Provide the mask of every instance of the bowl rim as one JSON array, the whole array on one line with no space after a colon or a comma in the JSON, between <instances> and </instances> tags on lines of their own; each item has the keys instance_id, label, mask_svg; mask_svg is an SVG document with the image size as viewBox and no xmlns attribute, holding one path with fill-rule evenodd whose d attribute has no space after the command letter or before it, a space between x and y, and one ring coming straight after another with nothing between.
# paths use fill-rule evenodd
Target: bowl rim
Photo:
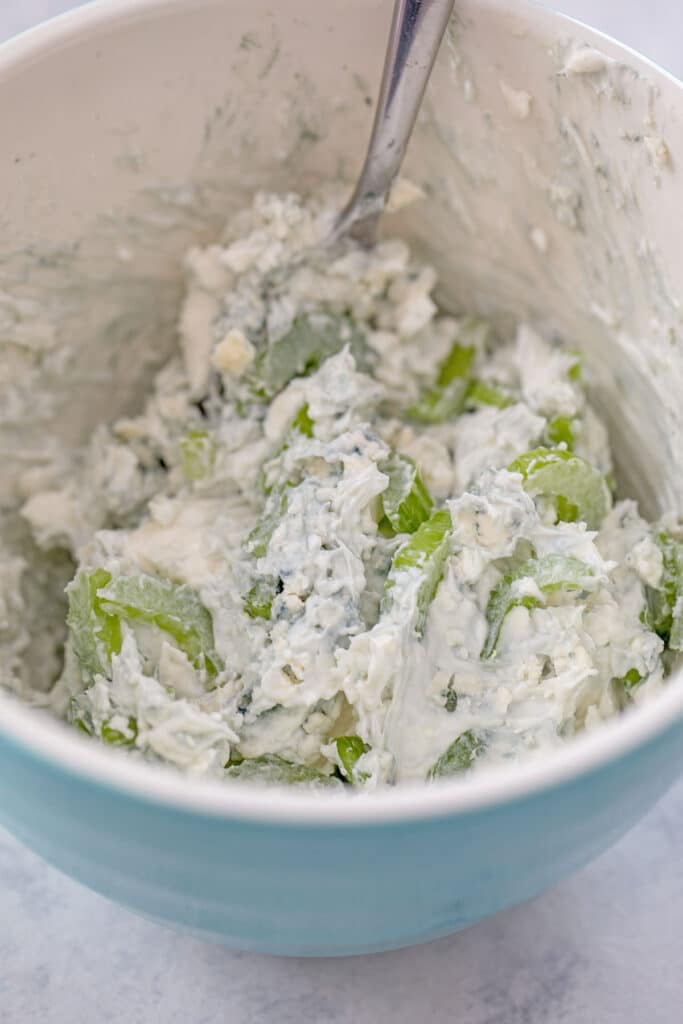
<instances>
[{"instance_id":1,"label":"bowl rim","mask_svg":"<svg viewBox=\"0 0 683 1024\"><path fill-rule=\"evenodd\" d=\"M606 722L553 751L505 767L485 771L466 780L449 780L428 786L418 783L365 794L304 793L278 787L232 786L218 780L185 776L169 767L126 758L88 740L58 720L49 718L7 691L0 690L0 736L36 760L63 771L83 783L98 785L139 801L202 816L253 821L263 825L282 823L306 826L367 826L432 819L476 812L531 797L575 781L623 758L681 724L683 717L683 672L677 671L651 701ZM46 51L66 44L102 26L112 27L190 7L190 0L93 0L39 24L0 45L0 83L17 67L28 65ZM513 15L538 24L563 25L579 30L585 40L635 63L682 91L682 83L666 69L602 32L534 0L477 0L477 6L502 16ZM217 6L220 0L200 0L203 7Z\"/></svg>"}]
</instances>

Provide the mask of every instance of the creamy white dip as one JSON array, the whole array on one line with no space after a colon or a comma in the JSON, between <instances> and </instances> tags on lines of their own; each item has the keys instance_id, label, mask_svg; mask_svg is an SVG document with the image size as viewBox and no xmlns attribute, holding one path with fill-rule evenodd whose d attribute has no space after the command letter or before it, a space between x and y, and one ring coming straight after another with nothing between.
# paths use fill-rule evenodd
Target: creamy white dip
<instances>
[{"instance_id":1,"label":"creamy white dip","mask_svg":"<svg viewBox=\"0 0 683 1024\"><path fill-rule=\"evenodd\" d=\"M673 524L650 526L630 499L614 502L607 432L587 400L577 353L523 323L512 341L502 341L479 319L441 315L432 296L436 274L413 261L403 241L384 241L368 252L348 242L341 252L315 249L334 215L330 206L289 196L260 195L230 223L220 243L187 252L187 293L179 321L179 354L161 370L142 414L100 428L57 485L35 486L21 513L44 551L69 551L79 567L69 592L68 638L62 675L42 701L95 738L197 774L368 788L483 768L556 746L656 691L679 639L681 550ZM3 575L0 621L23 569L18 561ZM13 635L2 650L9 667L23 640ZM523 116L527 100L510 90L506 97Z\"/></svg>"}]
</instances>

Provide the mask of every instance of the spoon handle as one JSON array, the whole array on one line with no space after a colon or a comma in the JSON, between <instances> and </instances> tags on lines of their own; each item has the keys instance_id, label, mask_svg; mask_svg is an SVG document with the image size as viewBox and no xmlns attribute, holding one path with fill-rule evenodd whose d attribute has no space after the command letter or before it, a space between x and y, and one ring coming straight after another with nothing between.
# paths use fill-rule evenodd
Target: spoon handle
<instances>
[{"instance_id":1,"label":"spoon handle","mask_svg":"<svg viewBox=\"0 0 683 1024\"><path fill-rule=\"evenodd\" d=\"M433 64L454 5L454 0L395 0L394 8L377 108L365 162L352 197L339 216L334 233L337 238L349 234L364 245L372 245L375 239L378 220L384 208L390 188L400 168Z\"/></svg>"}]
</instances>

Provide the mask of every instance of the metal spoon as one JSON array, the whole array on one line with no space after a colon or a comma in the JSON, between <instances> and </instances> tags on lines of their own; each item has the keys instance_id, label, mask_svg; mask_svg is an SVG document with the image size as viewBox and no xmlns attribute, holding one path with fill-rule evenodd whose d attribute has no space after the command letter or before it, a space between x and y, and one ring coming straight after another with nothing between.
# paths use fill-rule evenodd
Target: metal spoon
<instances>
[{"instance_id":1,"label":"metal spoon","mask_svg":"<svg viewBox=\"0 0 683 1024\"><path fill-rule=\"evenodd\" d=\"M391 186L400 168L432 68L454 4L454 0L395 0L394 8L378 102L369 144L362 170L352 196L334 224L332 242L348 235L369 248L375 242L379 217L384 209Z\"/></svg>"}]
</instances>

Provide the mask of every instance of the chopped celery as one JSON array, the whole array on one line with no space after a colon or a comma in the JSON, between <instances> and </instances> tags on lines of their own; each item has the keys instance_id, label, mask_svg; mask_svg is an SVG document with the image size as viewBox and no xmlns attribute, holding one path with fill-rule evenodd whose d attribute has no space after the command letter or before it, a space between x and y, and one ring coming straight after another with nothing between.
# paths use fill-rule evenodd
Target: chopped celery
<instances>
[{"instance_id":1,"label":"chopped celery","mask_svg":"<svg viewBox=\"0 0 683 1024\"><path fill-rule=\"evenodd\" d=\"M460 342L455 342L448 355L439 368L437 379L437 388L446 388L456 379L468 378L475 358L476 352L473 346L460 344Z\"/></svg>"},{"instance_id":2,"label":"chopped celery","mask_svg":"<svg viewBox=\"0 0 683 1024\"><path fill-rule=\"evenodd\" d=\"M389 484L381 497L384 513L395 533L413 533L428 518L433 506L433 502L412 459L394 453L379 466L380 470L389 477Z\"/></svg>"},{"instance_id":3,"label":"chopped celery","mask_svg":"<svg viewBox=\"0 0 683 1024\"><path fill-rule=\"evenodd\" d=\"M416 402L408 408L407 413L413 419L424 424L438 424L457 417L464 407L468 389L468 381L463 378L456 378L446 388L430 388L421 395Z\"/></svg>"},{"instance_id":4,"label":"chopped celery","mask_svg":"<svg viewBox=\"0 0 683 1024\"><path fill-rule=\"evenodd\" d=\"M125 620L143 622L155 626L172 637L178 648L185 653L196 669L204 665L209 676L215 676L220 669L220 661L214 649L213 623L211 615L201 602L196 592L186 585L177 585L149 575L142 574L137 576L121 576L113 579L100 589L101 608L109 615Z\"/></svg>"},{"instance_id":5,"label":"chopped celery","mask_svg":"<svg viewBox=\"0 0 683 1024\"><path fill-rule=\"evenodd\" d=\"M572 452L576 441L572 417L558 416L549 422L547 428L546 432L549 442L553 445L557 446L564 443L568 451Z\"/></svg>"},{"instance_id":6,"label":"chopped celery","mask_svg":"<svg viewBox=\"0 0 683 1024\"><path fill-rule=\"evenodd\" d=\"M474 379L469 386L466 397L466 406L486 405L501 409L509 406L514 403L514 398L496 386L482 380Z\"/></svg>"},{"instance_id":7,"label":"chopped celery","mask_svg":"<svg viewBox=\"0 0 683 1024\"><path fill-rule=\"evenodd\" d=\"M477 351L483 344L490 330L489 325L472 317L461 324L458 331L458 337L438 371L435 386L426 390L408 410L408 415L417 421L429 424L437 424L456 417L464 407L470 387L470 377Z\"/></svg>"},{"instance_id":8,"label":"chopped celery","mask_svg":"<svg viewBox=\"0 0 683 1024\"><path fill-rule=\"evenodd\" d=\"M280 486L272 489L267 498L264 510L254 527L246 539L245 546L246 552L256 558L265 556L272 536L280 521L286 512L288 501L287 490L285 486Z\"/></svg>"},{"instance_id":9,"label":"chopped celery","mask_svg":"<svg viewBox=\"0 0 683 1024\"><path fill-rule=\"evenodd\" d=\"M510 472L521 473L525 490L533 497L541 496L554 499L558 521L585 521L589 529L598 529L611 505L611 496L603 475L593 466L573 453L560 449L550 449L541 447L521 455L508 466Z\"/></svg>"},{"instance_id":10,"label":"chopped celery","mask_svg":"<svg viewBox=\"0 0 683 1024\"><path fill-rule=\"evenodd\" d=\"M110 721L103 722L100 730L101 738L107 743L111 745L129 747L134 745L138 732L138 727L137 720L132 716L128 718L126 732L124 732L111 726Z\"/></svg>"},{"instance_id":11,"label":"chopped celery","mask_svg":"<svg viewBox=\"0 0 683 1024\"><path fill-rule=\"evenodd\" d=\"M180 443L182 472L185 479L189 482L195 482L211 475L214 467L216 452L215 445L208 432L201 430L192 430L186 434Z\"/></svg>"},{"instance_id":12,"label":"chopped celery","mask_svg":"<svg viewBox=\"0 0 683 1024\"><path fill-rule=\"evenodd\" d=\"M582 378L583 366L583 358L581 353L577 351L573 351L571 354L575 360L569 368L568 373L569 380L575 383L580 383Z\"/></svg>"},{"instance_id":13,"label":"chopped celery","mask_svg":"<svg viewBox=\"0 0 683 1024\"><path fill-rule=\"evenodd\" d=\"M225 776L272 785L311 786L339 787L343 784L334 776L326 775L308 766L290 762L276 755L265 755L255 758L244 758L237 763L233 761L227 763L225 770Z\"/></svg>"},{"instance_id":14,"label":"chopped celery","mask_svg":"<svg viewBox=\"0 0 683 1024\"><path fill-rule=\"evenodd\" d=\"M421 576L417 593L415 628L419 636L423 632L429 606L434 598L443 574L444 566L449 552L452 523L448 510L439 510L434 512L398 550L394 558L386 581L382 606L383 610L387 612L393 601L392 590L404 572L418 570Z\"/></svg>"},{"instance_id":15,"label":"chopped celery","mask_svg":"<svg viewBox=\"0 0 683 1024\"><path fill-rule=\"evenodd\" d=\"M93 736L94 730L92 720L90 714L79 706L79 703L76 697L72 697L69 703L67 714L67 719L80 731L89 736Z\"/></svg>"},{"instance_id":16,"label":"chopped celery","mask_svg":"<svg viewBox=\"0 0 683 1024\"><path fill-rule=\"evenodd\" d=\"M569 591L581 589L586 578L593 575L593 571L587 564L573 557L557 555L548 555L538 559L532 559L517 568L507 572L493 589L490 595L486 611L488 630L481 657L485 659L491 658L495 652L503 622L508 613L515 607L537 608L540 603L535 596L528 594L520 594L518 585L521 580L531 577L539 590L544 594L560 591Z\"/></svg>"},{"instance_id":17,"label":"chopped celery","mask_svg":"<svg viewBox=\"0 0 683 1024\"><path fill-rule=\"evenodd\" d=\"M267 346L257 357L250 375L251 387L260 399L271 399L285 387L293 378L313 373L328 357L338 352L348 343L354 353L363 349L363 337L347 318L324 313L302 315L296 319L290 329L283 337Z\"/></svg>"},{"instance_id":18,"label":"chopped celery","mask_svg":"<svg viewBox=\"0 0 683 1024\"><path fill-rule=\"evenodd\" d=\"M395 537L396 533L389 520L385 515L382 515L377 525L378 534L386 539L391 539Z\"/></svg>"},{"instance_id":19,"label":"chopped celery","mask_svg":"<svg viewBox=\"0 0 683 1024\"><path fill-rule=\"evenodd\" d=\"M98 674L106 674L106 667L112 655L120 652L122 641L120 621L117 617L109 614L103 607L97 592L111 582L111 574L103 569L81 570L67 588L69 604L67 621L75 653L82 668L91 678Z\"/></svg>"},{"instance_id":20,"label":"chopped celery","mask_svg":"<svg viewBox=\"0 0 683 1024\"><path fill-rule=\"evenodd\" d=\"M291 422L287 433L279 448L274 455L275 459L279 458L290 446L293 439L293 433L309 438L313 438L314 423L309 414L309 408L308 403L304 403L298 410ZM267 475L263 466L262 466L259 472L259 489L267 496L273 491L273 487L268 486L267 481Z\"/></svg>"},{"instance_id":21,"label":"chopped celery","mask_svg":"<svg viewBox=\"0 0 683 1024\"><path fill-rule=\"evenodd\" d=\"M473 317L461 322L458 328L457 337L448 355L439 367L435 385L426 390L408 410L408 415L413 419L426 424L438 424L454 418L460 414L468 401L502 407L511 403L511 399L496 388L483 382L471 379L477 353L483 349L491 333L490 325L486 321Z\"/></svg>"},{"instance_id":22,"label":"chopped celery","mask_svg":"<svg viewBox=\"0 0 683 1024\"><path fill-rule=\"evenodd\" d=\"M314 423L310 416L308 403L304 403L299 409L292 421L291 428L297 431L306 437L311 438L313 434Z\"/></svg>"},{"instance_id":23,"label":"chopped celery","mask_svg":"<svg viewBox=\"0 0 683 1024\"><path fill-rule=\"evenodd\" d=\"M647 597L646 621L650 628L660 636L671 650L683 650L683 542L672 537L670 533L663 531L654 538L662 554L663 570L661 583L658 588L648 587L646 591Z\"/></svg>"},{"instance_id":24,"label":"chopped celery","mask_svg":"<svg viewBox=\"0 0 683 1024\"><path fill-rule=\"evenodd\" d=\"M486 747L485 740L472 730L467 730L455 739L447 749L439 758L429 772L429 778L445 777L462 773L470 769L474 760Z\"/></svg>"},{"instance_id":25,"label":"chopped celery","mask_svg":"<svg viewBox=\"0 0 683 1024\"><path fill-rule=\"evenodd\" d=\"M629 692L633 692L643 680L643 677L637 669L633 668L626 672L626 674L617 681L622 684L625 690Z\"/></svg>"},{"instance_id":26,"label":"chopped celery","mask_svg":"<svg viewBox=\"0 0 683 1024\"><path fill-rule=\"evenodd\" d=\"M248 615L253 618L262 618L267 620L271 618L272 603L277 594L280 581L272 577L264 577L257 580L243 599L243 606Z\"/></svg>"},{"instance_id":27,"label":"chopped celery","mask_svg":"<svg viewBox=\"0 0 683 1024\"><path fill-rule=\"evenodd\" d=\"M342 766L342 773L352 782L357 782L362 781L362 774L357 776L355 772L355 766L360 757L370 749L360 737L356 735L338 737L336 741L337 752Z\"/></svg>"}]
</instances>

